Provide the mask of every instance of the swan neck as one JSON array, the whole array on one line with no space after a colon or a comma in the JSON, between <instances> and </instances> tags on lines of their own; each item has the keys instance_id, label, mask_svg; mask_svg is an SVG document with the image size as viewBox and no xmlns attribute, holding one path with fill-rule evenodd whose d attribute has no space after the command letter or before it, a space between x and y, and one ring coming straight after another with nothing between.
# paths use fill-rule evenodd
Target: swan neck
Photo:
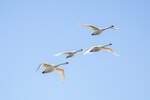
<instances>
[{"instance_id":1,"label":"swan neck","mask_svg":"<svg viewBox=\"0 0 150 100\"><path fill-rule=\"evenodd\" d=\"M59 67L61 65L65 65L67 63L63 63L61 64L56 65L54 66Z\"/></svg>"},{"instance_id":2,"label":"swan neck","mask_svg":"<svg viewBox=\"0 0 150 100\"><path fill-rule=\"evenodd\" d=\"M106 45L102 46L105 47L112 45L113 44L108 44Z\"/></svg>"}]
</instances>

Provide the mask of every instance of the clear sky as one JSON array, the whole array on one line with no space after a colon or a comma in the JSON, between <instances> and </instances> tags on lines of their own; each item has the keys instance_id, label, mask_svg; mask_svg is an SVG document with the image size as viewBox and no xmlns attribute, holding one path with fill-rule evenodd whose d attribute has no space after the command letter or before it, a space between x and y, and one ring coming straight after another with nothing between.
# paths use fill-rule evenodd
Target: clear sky
<instances>
[{"instance_id":1,"label":"clear sky","mask_svg":"<svg viewBox=\"0 0 150 100\"><path fill-rule=\"evenodd\" d=\"M150 48L149 44L150 42L150 34L149 30L150 24L150 12L149 14L150 6L150 0L0 0L0 44L1 48L0 57L1 64L0 77L0 99L3 100L150 100L150 52L149 54ZM103 51L84 56L81 53L74 57L66 60L63 56L55 57L54 54L59 52L80 49L86 49L95 45L103 45L108 43L113 42L111 48L119 54L119 57L114 56L110 53ZM42 72L42 68L39 72L35 72L35 70L39 64L46 62L50 64L59 64L68 61L71 63L62 67L65 71L66 79L66 83L62 84L59 74L55 72L43 75ZM119 29L114 31L110 30L105 31L104 33L98 36L91 36L92 30L79 25L80 24L91 24L100 27L106 27L114 24Z\"/></svg>"}]
</instances>

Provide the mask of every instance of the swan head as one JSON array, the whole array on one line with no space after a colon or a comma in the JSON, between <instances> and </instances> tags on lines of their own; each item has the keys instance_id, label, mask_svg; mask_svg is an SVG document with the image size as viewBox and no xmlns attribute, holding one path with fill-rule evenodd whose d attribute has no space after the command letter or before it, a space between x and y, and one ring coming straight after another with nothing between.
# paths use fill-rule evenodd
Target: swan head
<instances>
[{"instance_id":1,"label":"swan head","mask_svg":"<svg viewBox=\"0 0 150 100\"><path fill-rule=\"evenodd\" d=\"M75 51L75 53L79 52L83 52L85 50L81 49L78 49L80 50Z\"/></svg>"},{"instance_id":2,"label":"swan head","mask_svg":"<svg viewBox=\"0 0 150 100\"><path fill-rule=\"evenodd\" d=\"M69 62L64 63L67 64L69 64Z\"/></svg>"},{"instance_id":3,"label":"swan head","mask_svg":"<svg viewBox=\"0 0 150 100\"><path fill-rule=\"evenodd\" d=\"M109 43L109 45L112 45L112 43Z\"/></svg>"},{"instance_id":4,"label":"swan head","mask_svg":"<svg viewBox=\"0 0 150 100\"><path fill-rule=\"evenodd\" d=\"M80 49L81 53L83 50L84 49Z\"/></svg>"},{"instance_id":5,"label":"swan head","mask_svg":"<svg viewBox=\"0 0 150 100\"><path fill-rule=\"evenodd\" d=\"M112 25L111 27L110 25L110 29L116 30L114 29L116 29L114 25Z\"/></svg>"}]
</instances>

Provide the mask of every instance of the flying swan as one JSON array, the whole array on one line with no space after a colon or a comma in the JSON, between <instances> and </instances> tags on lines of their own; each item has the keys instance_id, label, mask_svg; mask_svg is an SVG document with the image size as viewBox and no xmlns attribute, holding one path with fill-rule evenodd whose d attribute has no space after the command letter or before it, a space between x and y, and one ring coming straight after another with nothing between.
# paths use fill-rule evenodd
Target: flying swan
<instances>
[{"instance_id":1,"label":"flying swan","mask_svg":"<svg viewBox=\"0 0 150 100\"><path fill-rule=\"evenodd\" d=\"M78 50L76 50L64 52L58 53L53 56L66 55L67 55L66 58L69 58L75 56L76 53L81 52L84 50L82 49Z\"/></svg>"},{"instance_id":2,"label":"flying swan","mask_svg":"<svg viewBox=\"0 0 150 100\"><path fill-rule=\"evenodd\" d=\"M116 29L114 25L110 26L111 27L102 28L98 28L92 25L82 24L79 25L84 26L89 28L95 31L90 35L94 36L95 35L99 35L106 30L109 29L115 30Z\"/></svg>"},{"instance_id":3,"label":"flying swan","mask_svg":"<svg viewBox=\"0 0 150 100\"><path fill-rule=\"evenodd\" d=\"M112 45L112 43L109 43L109 44L102 46L94 46L90 48L89 49L84 51L83 55L85 55L89 53L98 52L102 50L105 50L111 53L116 56L120 56L112 50L113 49L106 47Z\"/></svg>"},{"instance_id":4,"label":"flying swan","mask_svg":"<svg viewBox=\"0 0 150 100\"><path fill-rule=\"evenodd\" d=\"M63 63L55 65L48 64L44 63L39 65L39 67L35 70L38 71L40 67L46 68L45 69L42 73L45 74L50 72L54 72L55 71L59 73L61 77L63 84L65 81L65 77L64 70L60 68L58 68L59 66L69 64L69 62L64 62L66 63Z\"/></svg>"}]
</instances>

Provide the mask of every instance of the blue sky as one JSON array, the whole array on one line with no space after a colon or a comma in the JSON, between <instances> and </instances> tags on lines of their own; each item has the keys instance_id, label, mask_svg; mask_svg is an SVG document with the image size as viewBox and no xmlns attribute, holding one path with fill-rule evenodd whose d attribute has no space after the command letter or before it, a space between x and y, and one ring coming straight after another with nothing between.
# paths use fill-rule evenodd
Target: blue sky
<instances>
[{"instance_id":1,"label":"blue sky","mask_svg":"<svg viewBox=\"0 0 150 100\"><path fill-rule=\"evenodd\" d=\"M0 81L0 95L1 100L75 100L150 100L150 82L149 78L150 64L149 60L150 54L150 49L149 45L150 41L149 37L150 15L149 13L150 7L149 8L150 1L148 0L81 0L18 0L0 0L0 44L1 48L0 57L1 62ZM54 54L59 52L72 50L81 48L86 49L92 46L106 44L110 42L114 44L110 47L120 55L119 57L114 56L110 53L103 51L90 55L84 56L80 54L70 59L64 59L64 56L55 57ZM62 67L65 71L66 79L66 83L62 84L59 75L55 72L43 75L41 73L43 69L36 73L35 70L40 63L46 62L52 64L59 64L67 61L71 64ZM86 28L79 25L80 24L91 24L100 27L106 27L114 24L119 30L111 31L113 30L108 30L99 36L91 37L92 30Z\"/></svg>"}]
</instances>

